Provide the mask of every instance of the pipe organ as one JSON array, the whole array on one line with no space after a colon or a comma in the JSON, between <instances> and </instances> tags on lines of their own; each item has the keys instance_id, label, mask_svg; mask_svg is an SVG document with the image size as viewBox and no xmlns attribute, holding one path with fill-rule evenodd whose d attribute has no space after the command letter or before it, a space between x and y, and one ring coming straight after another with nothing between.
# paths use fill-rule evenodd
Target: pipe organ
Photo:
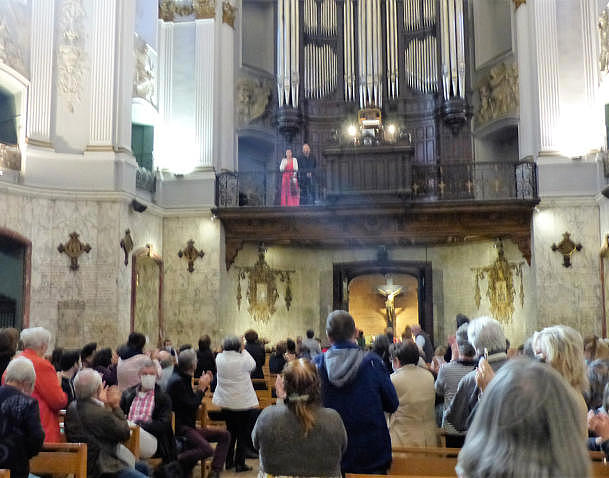
<instances>
[{"instance_id":1,"label":"pipe organ","mask_svg":"<svg viewBox=\"0 0 609 478\"><path fill-rule=\"evenodd\" d=\"M299 103L299 87L300 83L299 66L300 47L299 20L299 0L278 0L277 12L278 22L277 49L277 78L279 106L297 108Z\"/></svg>"}]
</instances>

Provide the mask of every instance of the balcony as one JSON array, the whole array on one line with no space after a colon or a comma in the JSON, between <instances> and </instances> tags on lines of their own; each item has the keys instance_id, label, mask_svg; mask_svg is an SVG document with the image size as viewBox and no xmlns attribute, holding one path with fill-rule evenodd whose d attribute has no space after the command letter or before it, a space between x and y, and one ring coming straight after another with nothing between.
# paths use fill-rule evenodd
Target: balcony
<instances>
[{"instance_id":1,"label":"balcony","mask_svg":"<svg viewBox=\"0 0 609 478\"><path fill-rule=\"evenodd\" d=\"M282 172L254 172L222 173L217 176L215 215L224 223L227 243L226 262L228 268L245 241L319 247L423 246L500 238L510 238L519 246L525 258L530 261L530 231L532 212L538 202L536 165L530 162L510 163L458 163L438 165L412 164L403 157L393 155L379 161L376 168L368 168L366 157L352 161L335 161L329 166L326 158L319 168L311 172L311 194L307 201L307 191L298 207L281 206Z\"/></svg>"}]
</instances>

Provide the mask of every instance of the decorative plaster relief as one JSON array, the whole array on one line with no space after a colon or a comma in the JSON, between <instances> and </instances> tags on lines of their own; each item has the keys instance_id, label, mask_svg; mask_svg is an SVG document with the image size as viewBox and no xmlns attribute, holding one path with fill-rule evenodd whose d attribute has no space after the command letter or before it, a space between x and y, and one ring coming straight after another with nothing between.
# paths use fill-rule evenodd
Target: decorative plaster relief
<instances>
[{"instance_id":1,"label":"decorative plaster relief","mask_svg":"<svg viewBox=\"0 0 609 478\"><path fill-rule=\"evenodd\" d=\"M157 106L156 90L155 86L157 77L157 53L141 38L136 33L134 40L135 70L134 74L133 91L132 96L142 98L154 106Z\"/></svg>"},{"instance_id":2,"label":"decorative plaster relief","mask_svg":"<svg viewBox=\"0 0 609 478\"><path fill-rule=\"evenodd\" d=\"M15 38L13 33L6 24L3 19L0 19L0 62L6 64L23 75L28 76L28 70L25 65L23 49L20 46L14 39Z\"/></svg>"},{"instance_id":3,"label":"decorative plaster relief","mask_svg":"<svg viewBox=\"0 0 609 478\"><path fill-rule=\"evenodd\" d=\"M31 9L30 2L10 1L4 1L0 2L0 63L4 63L27 78L29 78L30 73L29 68L29 59L31 28Z\"/></svg>"},{"instance_id":4,"label":"decorative plaster relief","mask_svg":"<svg viewBox=\"0 0 609 478\"><path fill-rule=\"evenodd\" d=\"M238 121L238 125L241 127L263 116L269 103L271 92L271 85L267 82L261 79L257 79L249 77L241 77L237 83L237 93L238 103L237 107Z\"/></svg>"},{"instance_id":5,"label":"decorative plaster relief","mask_svg":"<svg viewBox=\"0 0 609 478\"><path fill-rule=\"evenodd\" d=\"M81 0L64 0L60 16L59 29L61 37L57 53L57 84L59 91L64 97L70 112L74 112L74 108L81 100L83 77L85 72L87 56L84 45L84 32L83 21L86 14Z\"/></svg>"},{"instance_id":6,"label":"decorative plaster relief","mask_svg":"<svg viewBox=\"0 0 609 478\"><path fill-rule=\"evenodd\" d=\"M166 22L183 21L188 21L194 19L203 19L214 18L216 5L215 0L193 0L187 3L180 2L176 2L176 0L160 0L159 5L159 18Z\"/></svg>"},{"instance_id":7,"label":"decorative plaster relief","mask_svg":"<svg viewBox=\"0 0 609 478\"><path fill-rule=\"evenodd\" d=\"M237 7L233 6L229 1L225 0L222 3L222 13L223 15L222 19L224 23L228 25L234 29L235 27L235 22Z\"/></svg>"},{"instance_id":8,"label":"decorative plaster relief","mask_svg":"<svg viewBox=\"0 0 609 478\"><path fill-rule=\"evenodd\" d=\"M598 24L600 40L600 45L599 68L602 73L609 73L609 5L602 10Z\"/></svg>"},{"instance_id":9,"label":"decorative plaster relief","mask_svg":"<svg viewBox=\"0 0 609 478\"><path fill-rule=\"evenodd\" d=\"M479 84L478 93L480 100L480 104L479 109L476 115L476 124L481 125L511 114L518 114L519 106L519 76L517 63L510 64L502 62L492 67L489 72L488 76L481 80Z\"/></svg>"}]
</instances>

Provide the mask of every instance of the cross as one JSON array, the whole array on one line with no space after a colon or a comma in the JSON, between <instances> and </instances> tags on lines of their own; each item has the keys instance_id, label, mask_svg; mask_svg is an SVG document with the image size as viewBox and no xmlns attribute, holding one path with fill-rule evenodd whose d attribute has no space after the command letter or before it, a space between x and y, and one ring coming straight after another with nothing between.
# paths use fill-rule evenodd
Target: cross
<instances>
[{"instance_id":1,"label":"cross","mask_svg":"<svg viewBox=\"0 0 609 478\"><path fill-rule=\"evenodd\" d=\"M71 262L70 267L71 271L75 271L79 269L78 259L83 252L89 253L91 249L90 245L86 243L82 243L79 239L79 234L75 232L70 233L70 238L66 244L61 244L58 246L58 250L60 253L64 253L69 257Z\"/></svg>"}]
</instances>

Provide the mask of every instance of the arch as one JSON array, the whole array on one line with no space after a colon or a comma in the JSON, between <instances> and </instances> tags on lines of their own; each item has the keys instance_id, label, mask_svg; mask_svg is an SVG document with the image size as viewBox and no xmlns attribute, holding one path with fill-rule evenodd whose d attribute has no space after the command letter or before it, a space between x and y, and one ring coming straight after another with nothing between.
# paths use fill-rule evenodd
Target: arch
<instances>
[{"instance_id":1,"label":"arch","mask_svg":"<svg viewBox=\"0 0 609 478\"><path fill-rule=\"evenodd\" d=\"M164 263L160 255L153 251L151 246L149 244L134 251L132 255L131 299L130 326L130 332L134 332L135 320L135 316L137 296L137 266L138 258L150 258L158 265L159 279L158 304L158 329L157 344L161 344L165 335L165 329L162 300L163 294Z\"/></svg>"},{"instance_id":2,"label":"arch","mask_svg":"<svg viewBox=\"0 0 609 478\"><path fill-rule=\"evenodd\" d=\"M23 267L24 271L23 286L23 303L22 328L29 328L30 318L31 278L31 258L32 242L28 238L13 230L4 227L0 227L0 238L4 238L19 244L24 248L24 262Z\"/></svg>"}]
</instances>

